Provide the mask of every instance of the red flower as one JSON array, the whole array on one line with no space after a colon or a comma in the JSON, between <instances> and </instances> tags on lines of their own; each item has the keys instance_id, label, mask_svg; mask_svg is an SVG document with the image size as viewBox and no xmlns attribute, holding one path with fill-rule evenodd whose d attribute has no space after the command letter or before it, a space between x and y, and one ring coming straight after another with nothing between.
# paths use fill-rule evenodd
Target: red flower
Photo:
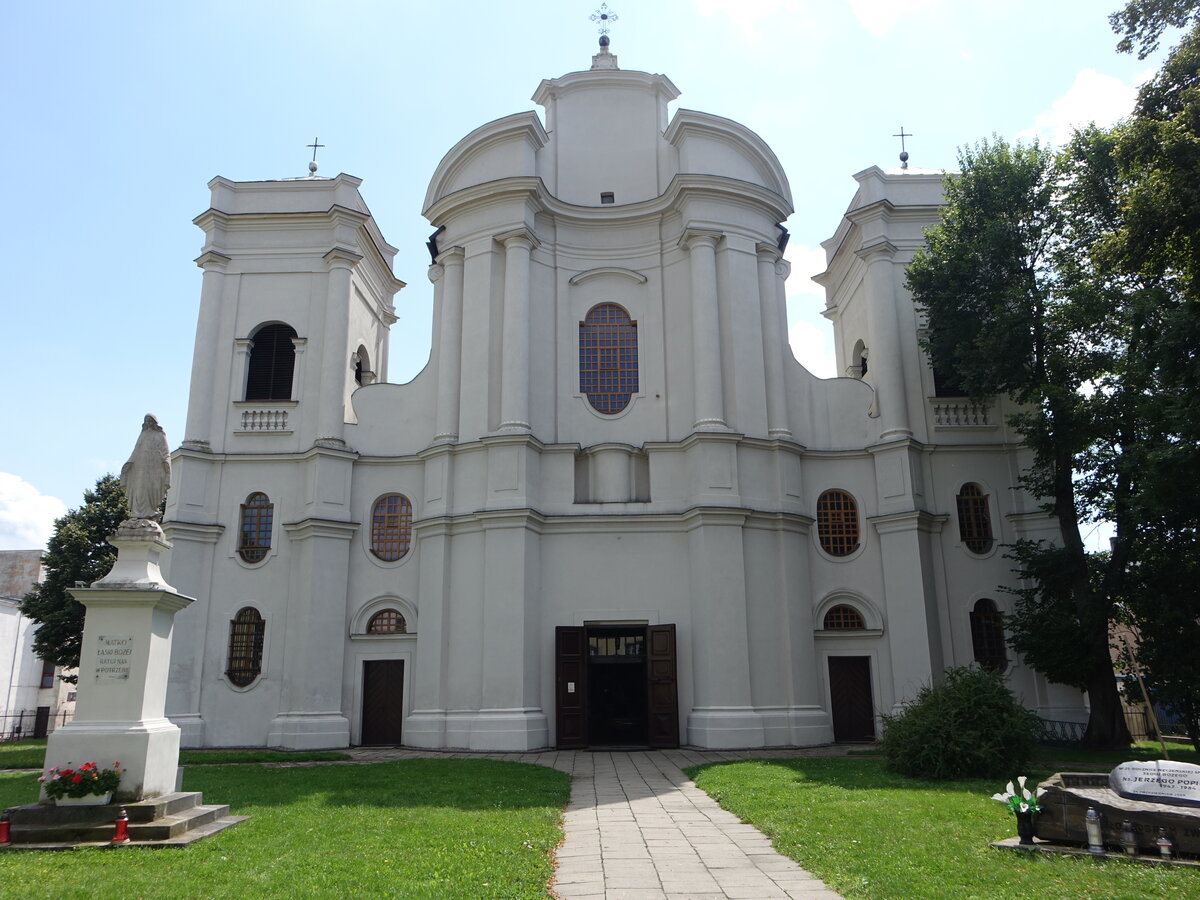
<instances>
[{"instance_id":1,"label":"red flower","mask_svg":"<svg viewBox=\"0 0 1200 900\"><path fill-rule=\"evenodd\" d=\"M80 775L77 774L72 777L72 782L78 784L83 780Z\"/></svg>"}]
</instances>

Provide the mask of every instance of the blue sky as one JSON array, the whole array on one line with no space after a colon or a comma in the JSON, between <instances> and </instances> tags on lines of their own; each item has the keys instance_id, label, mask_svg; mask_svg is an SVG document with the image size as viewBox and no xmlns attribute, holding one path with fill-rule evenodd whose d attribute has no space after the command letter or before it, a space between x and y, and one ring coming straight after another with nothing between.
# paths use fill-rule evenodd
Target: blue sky
<instances>
[{"instance_id":1,"label":"blue sky","mask_svg":"<svg viewBox=\"0 0 1200 900\"><path fill-rule=\"evenodd\" d=\"M409 286L395 298L400 321L392 328L391 381L407 381L424 366L429 352L432 288L426 277L428 223L419 215L428 180L440 158L457 140L485 121L535 107L530 98L541 79L588 67L598 34L589 17L600 4L571 0L434 3L403 0L143 2L16 2L8 5L0 52L7 210L0 223L2 329L0 351L0 550L41 545L56 515L80 504L82 491L126 460L147 411L158 415L174 447L182 438L201 273L193 264L203 235L190 221L208 206L207 181L215 175L248 181L304 175L314 135L321 139L320 174L353 173L387 240L400 248L394 270ZM796 357L822 376L834 375L821 293L807 278L823 269L819 243L832 235L855 187L851 174L872 165L895 166L903 124L914 167L954 168L957 148L994 134L1062 142L1071 124L1110 123L1130 111L1136 87L1160 62L1116 54L1107 16L1122 0L613 0L612 48L622 68L665 73L683 93L674 104L737 119L759 133L778 154L791 180L796 210L790 221L789 327Z\"/></svg>"}]
</instances>

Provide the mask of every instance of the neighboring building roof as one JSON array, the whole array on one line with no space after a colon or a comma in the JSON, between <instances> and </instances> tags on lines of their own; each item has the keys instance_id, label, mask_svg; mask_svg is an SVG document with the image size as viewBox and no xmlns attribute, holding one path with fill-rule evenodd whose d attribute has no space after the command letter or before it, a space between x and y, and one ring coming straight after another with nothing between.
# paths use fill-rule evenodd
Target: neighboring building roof
<instances>
[{"instance_id":1,"label":"neighboring building roof","mask_svg":"<svg viewBox=\"0 0 1200 900\"><path fill-rule=\"evenodd\" d=\"M16 600L20 600L40 578L42 551L37 549L34 550L18 550L0 551L0 597Z\"/></svg>"}]
</instances>

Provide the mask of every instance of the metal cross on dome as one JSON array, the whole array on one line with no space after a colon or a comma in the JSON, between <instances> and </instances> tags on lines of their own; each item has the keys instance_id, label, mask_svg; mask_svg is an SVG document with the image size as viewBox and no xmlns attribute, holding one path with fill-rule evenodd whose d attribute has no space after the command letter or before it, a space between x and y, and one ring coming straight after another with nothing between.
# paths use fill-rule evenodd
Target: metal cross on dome
<instances>
[{"instance_id":1,"label":"metal cross on dome","mask_svg":"<svg viewBox=\"0 0 1200 900\"><path fill-rule=\"evenodd\" d=\"M602 3L600 7L595 13L590 16L591 21L599 23L598 32L603 35L608 34L610 23L614 22L619 18L616 14L609 11L606 3Z\"/></svg>"},{"instance_id":2,"label":"metal cross on dome","mask_svg":"<svg viewBox=\"0 0 1200 900\"><path fill-rule=\"evenodd\" d=\"M900 155L901 167L906 169L908 166L909 155L906 149L905 142L905 138L913 136L912 133L905 133L903 125L901 128L901 132L892 136L901 138L902 149Z\"/></svg>"}]
</instances>

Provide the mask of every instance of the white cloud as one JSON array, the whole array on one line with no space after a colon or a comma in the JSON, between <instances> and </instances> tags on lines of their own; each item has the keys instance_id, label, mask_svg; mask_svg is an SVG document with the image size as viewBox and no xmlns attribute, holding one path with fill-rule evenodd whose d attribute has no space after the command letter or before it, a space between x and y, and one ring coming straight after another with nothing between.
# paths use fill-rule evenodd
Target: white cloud
<instances>
[{"instance_id":1,"label":"white cloud","mask_svg":"<svg viewBox=\"0 0 1200 900\"><path fill-rule=\"evenodd\" d=\"M1032 127L1017 134L1018 139L1037 137L1056 146L1061 146L1068 142L1074 130L1093 122L1102 127L1111 126L1132 111L1138 88L1133 84L1127 84L1113 76L1103 74L1093 69L1084 69L1079 72L1070 88L1051 104L1050 108L1038 114Z\"/></svg>"},{"instance_id":2,"label":"white cloud","mask_svg":"<svg viewBox=\"0 0 1200 900\"><path fill-rule=\"evenodd\" d=\"M939 0L907 0L901 3L894 0L847 0L852 12L862 27L875 37L881 37L891 31L902 19L911 18L917 13L934 5Z\"/></svg>"},{"instance_id":3,"label":"white cloud","mask_svg":"<svg viewBox=\"0 0 1200 900\"><path fill-rule=\"evenodd\" d=\"M13 474L0 472L0 549L36 549L44 547L53 529L54 520L67 512L67 506L57 498L41 494L34 486Z\"/></svg>"},{"instance_id":4,"label":"white cloud","mask_svg":"<svg viewBox=\"0 0 1200 900\"><path fill-rule=\"evenodd\" d=\"M803 13L804 0L742 0L734 5L722 0L695 0L696 8L700 14L709 17L720 15L728 18L743 38L757 37L758 22L782 12L791 15L798 15Z\"/></svg>"}]
</instances>

